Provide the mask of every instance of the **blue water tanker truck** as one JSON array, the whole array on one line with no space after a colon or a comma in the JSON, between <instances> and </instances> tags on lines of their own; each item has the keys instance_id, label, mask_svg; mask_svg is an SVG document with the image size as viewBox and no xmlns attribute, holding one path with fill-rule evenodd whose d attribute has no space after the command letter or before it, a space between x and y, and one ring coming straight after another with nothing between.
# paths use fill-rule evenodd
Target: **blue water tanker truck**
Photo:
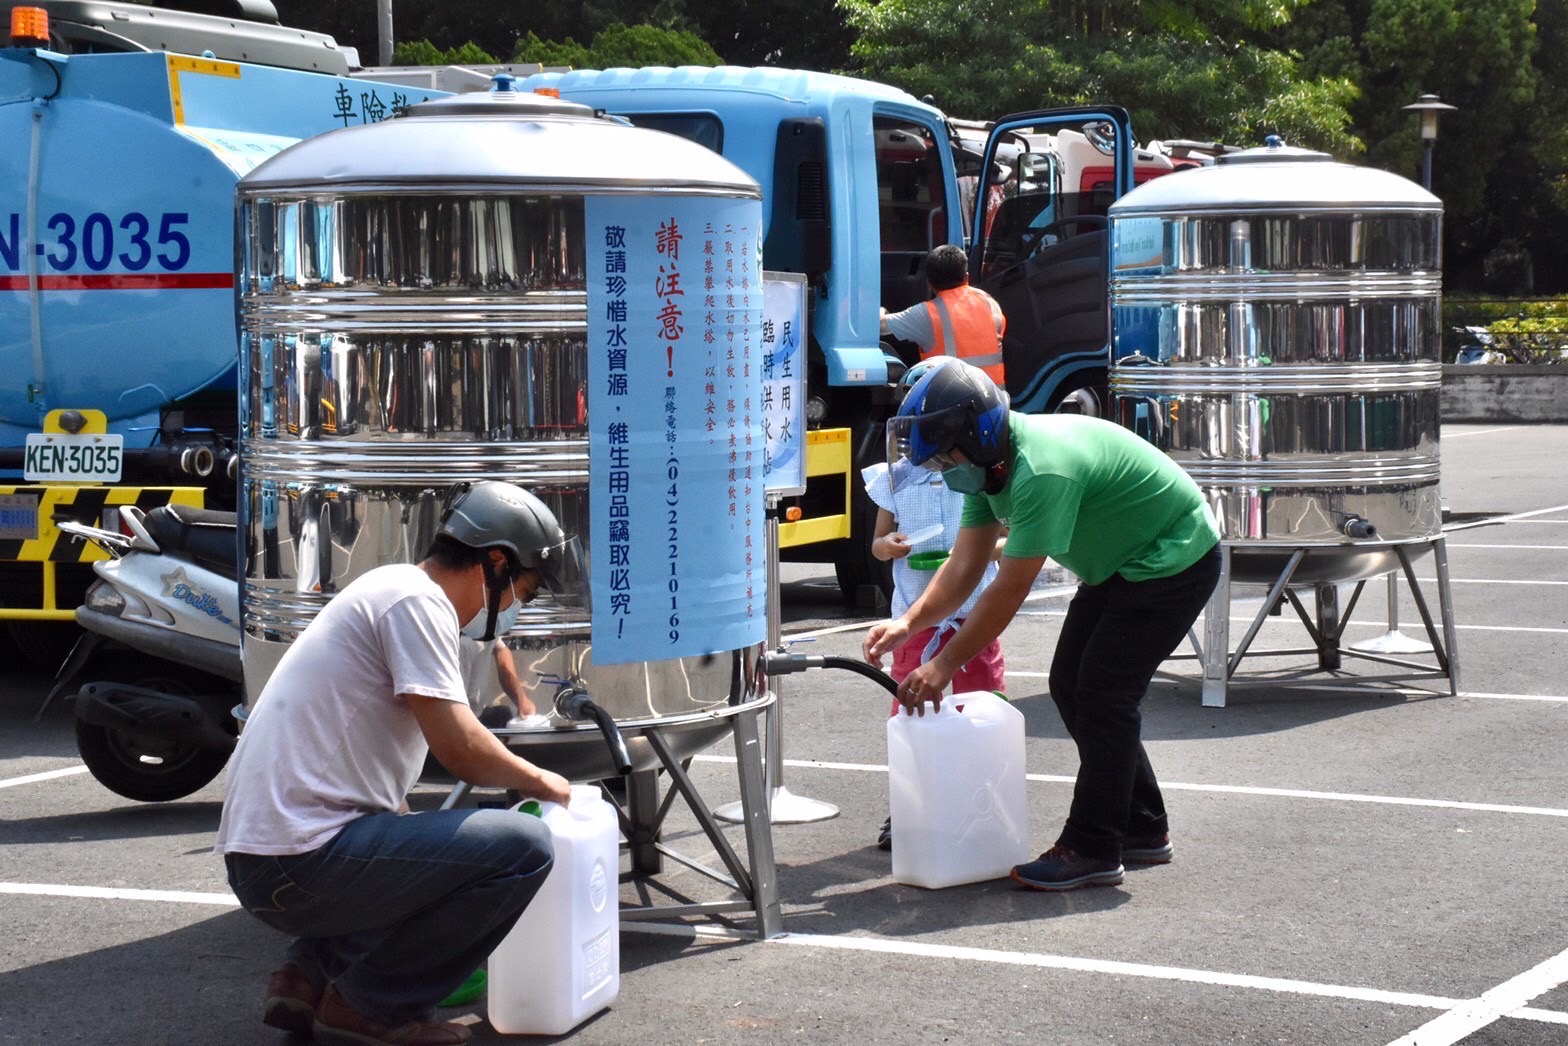
<instances>
[{"instance_id":1,"label":"blue water tanker truck","mask_svg":"<svg viewBox=\"0 0 1568 1046\"><path fill-rule=\"evenodd\" d=\"M48 0L21 8L0 4L14 33L0 47L0 372L0 615L23 652L54 664L75 634L71 621L101 550L63 537L55 524L65 518L116 529L119 507L178 503L215 508L233 507L236 345L234 304L235 182L258 163L302 138L358 123L378 121L439 92L363 78L350 71L355 56L323 35L282 27L269 3L239 0L228 18L135 4Z\"/></svg>"}]
</instances>

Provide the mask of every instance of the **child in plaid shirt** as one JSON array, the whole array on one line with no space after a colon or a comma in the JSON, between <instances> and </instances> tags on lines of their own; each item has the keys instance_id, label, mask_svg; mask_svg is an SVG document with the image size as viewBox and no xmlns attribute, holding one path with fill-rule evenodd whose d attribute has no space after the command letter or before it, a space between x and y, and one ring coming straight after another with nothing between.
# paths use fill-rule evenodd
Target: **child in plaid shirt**
<instances>
[{"instance_id":1,"label":"child in plaid shirt","mask_svg":"<svg viewBox=\"0 0 1568 1046\"><path fill-rule=\"evenodd\" d=\"M964 497L946 487L940 473L921 469L900 470L897 478L890 480L888 466L880 463L862 471L868 494L879 509L872 554L881 560L892 560L894 589L890 616L899 618L934 576L935 568L921 569L911 565L908 557L919 552L945 553L956 538ZM952 617L913 636L894 653L890 673L897 682L939 652L970 611L982 591L996 577L997 565L991 562L972 595ZM954 692L988 691L1005 692L1004 659L999 638L966 663L953 676ZM936 534L911 543L908 535L920 536L934 527L940 528Z\"/></svg>"}]
</instances>

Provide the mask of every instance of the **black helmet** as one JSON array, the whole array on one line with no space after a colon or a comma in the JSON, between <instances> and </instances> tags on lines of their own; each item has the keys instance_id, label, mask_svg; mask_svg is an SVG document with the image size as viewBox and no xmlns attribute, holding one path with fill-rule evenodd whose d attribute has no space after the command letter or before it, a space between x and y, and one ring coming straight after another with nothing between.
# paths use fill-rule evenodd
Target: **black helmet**
<instances>
[{"instance_id":1,"label":"black helmet","mask_svg":"<svg viewBox=\"0 0 1568 1046\"><path fill-rule=\"evenodd\" d=\"M513 571L523 568L539 569L545 587L561 600L582 596L580 561L575 539L568 539L552 512L534 494L508 483L487 481L475 483L460 491L444 511L437 533L475 549L498 547L506 552Z\"/></svg>"},{"instance_id":2,"label":"black helmet","mask_svg":"<svg viewBox=\"0 0 1568 1046\"><path fill-rule=\"evenodd\" d=\"M948 455L956 447L971 463L988 469L1006 462L1009 453L1008 396L983 371L956 357L927 371L907 393L895 417L888 422L888 450L890 462L901 456L916 465L939 469L955 464Z\"/></svg>"}]
</instances>

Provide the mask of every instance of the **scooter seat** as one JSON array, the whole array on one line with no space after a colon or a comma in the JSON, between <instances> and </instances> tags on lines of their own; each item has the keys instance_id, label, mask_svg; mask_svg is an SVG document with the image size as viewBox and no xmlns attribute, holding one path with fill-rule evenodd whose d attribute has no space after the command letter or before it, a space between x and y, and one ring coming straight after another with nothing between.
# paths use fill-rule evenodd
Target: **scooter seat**
<instances>
[{"instance_id":1,"label":"scooter seat","mask_svg":"<svg viewBox=\"0 0 1568 1046\"><path fill-rule=\"evenodd\" d=\"M152 510L145 515L146 529L163 551L187 560L230 579L237 578L238 543L236 513L193 508L180 505L165 505Z\"/></svg>"}]
</instances>

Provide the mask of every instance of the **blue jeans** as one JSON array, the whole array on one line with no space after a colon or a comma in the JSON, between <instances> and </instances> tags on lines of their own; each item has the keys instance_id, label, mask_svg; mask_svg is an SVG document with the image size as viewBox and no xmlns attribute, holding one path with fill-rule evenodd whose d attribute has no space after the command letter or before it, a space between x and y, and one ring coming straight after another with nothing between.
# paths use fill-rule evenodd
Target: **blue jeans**
<instances>
[{"instance_id":1,"label":"blue jeans","mask_svg":"<svg viewBox=\"0 0 1568 1046\"><path fill-rule=\"evenodd\" d=\"M1049 673L1049 692L1079 753L1080 764L1069 817L1057 842L1089 858L1120 859L1122 837L1166 833L1169 824L1158 783L1141 741L1141 701L1157 668L1178 646L1210 598L1219 576L1220 555L1217 547L1186 569L1170 577L1134 582L1116 575L1096 586L1081 585L1070 604Z\"/></svg>"},{"instance_id":2,"label":"blue jeans","mask_svg":"<svg viewBox=\"0 0 1568 1046\"><path fill-rule=\"evenodd\" d=\"M432 1018L436 1004L462 984L505 937L544 881L554 858L549 829L537 818L503 809L431 811L408 815L381 813L360 816L314 852L274 857L231 852L225 858L230 885L242 905L265 924L296 937L288 956L318 987L332 982L354 1010L388 1026Z\"/></svg>"}]
</instances>

